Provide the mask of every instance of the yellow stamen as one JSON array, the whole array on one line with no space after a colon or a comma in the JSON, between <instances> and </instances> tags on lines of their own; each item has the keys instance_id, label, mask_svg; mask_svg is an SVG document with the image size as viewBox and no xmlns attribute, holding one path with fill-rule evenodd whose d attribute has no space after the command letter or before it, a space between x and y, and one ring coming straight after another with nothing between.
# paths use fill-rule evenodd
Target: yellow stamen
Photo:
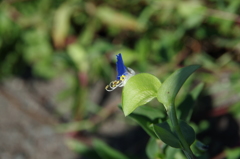
<instances>
[{"instance_id":1,"label":"yellow stamen","mask_svg":"<svg viewBox=\"0 0 240 159\"><path fill-rule=\"evenodd\" d=\"M120 78L120 80L124 80L125 76L126 75L122 75Z\"/></svg>"}]
</instances>

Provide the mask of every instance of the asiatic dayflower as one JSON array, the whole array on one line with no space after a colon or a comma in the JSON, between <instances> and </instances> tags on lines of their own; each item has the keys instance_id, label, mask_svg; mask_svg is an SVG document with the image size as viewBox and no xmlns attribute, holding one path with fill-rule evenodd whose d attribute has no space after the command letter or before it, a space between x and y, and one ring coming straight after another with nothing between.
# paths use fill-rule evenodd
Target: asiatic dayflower
<instances>
[{"instance_id":1,"label":"asiatic dayflower","mask_svg":"<svg viewBox=\"0 0 240 159\"><path fill-rule=\"evenodd\" d=\"M109 82L111 83L104 88L108 91L112 91L118 87L123 87L131 77L135 75L135 71L130 68L125 66L123 61L121 53L120 52L117 56L116 54L117 60L116 65L117 71L117 75L116 80L115 80L111 82Z\"/></svg>"}]
</instances>

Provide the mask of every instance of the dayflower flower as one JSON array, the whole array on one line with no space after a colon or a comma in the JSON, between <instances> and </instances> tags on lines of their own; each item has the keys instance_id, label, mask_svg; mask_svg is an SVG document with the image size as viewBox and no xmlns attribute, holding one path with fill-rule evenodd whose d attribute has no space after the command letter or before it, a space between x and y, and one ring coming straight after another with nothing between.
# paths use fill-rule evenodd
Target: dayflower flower
<instances>
[{"instance_id":1,"label":"dayflower flower","mask_svg":"<svg viewBox=\"0 0 240 159\"><path fill-rule=\"evenodd\" d=\"M117 56L116 54L117 60L116 64L117 70L117 79L111 82L109 82L111 83L104 88L108 91L112 91L118 87L123 87L130 78L135 75L135 71L130 68L125 66L123 61L121 53L120 52Z\"/></svg>"}]
</instances>

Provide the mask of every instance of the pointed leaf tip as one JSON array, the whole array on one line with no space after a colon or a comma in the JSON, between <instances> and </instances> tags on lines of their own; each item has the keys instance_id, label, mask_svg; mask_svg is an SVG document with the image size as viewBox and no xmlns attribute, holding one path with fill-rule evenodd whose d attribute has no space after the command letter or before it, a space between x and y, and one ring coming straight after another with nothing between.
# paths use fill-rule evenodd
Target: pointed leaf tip
<instances>
[{"instance_id":1,"label":"pointed leaf tip","mask_svg":"<svg viewBox=\"0 0 240 159\"><path fill-rule=\"evenodd\" d=\"M159 89L158 92L157 99L166 106L170 104L171 103L173 103L177 94L184 83L191 74L201 66L199 65L191 65L177 70L172 74L164 81L162 85Z\"/></svg>"}]
</instances>

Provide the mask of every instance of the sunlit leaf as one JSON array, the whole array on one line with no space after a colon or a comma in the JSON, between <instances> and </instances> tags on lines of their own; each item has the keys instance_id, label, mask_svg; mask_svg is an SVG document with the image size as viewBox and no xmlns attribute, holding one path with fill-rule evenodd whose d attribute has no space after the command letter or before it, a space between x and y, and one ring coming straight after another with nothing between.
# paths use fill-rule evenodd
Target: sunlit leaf
<instances>
[{"instance_id":1,"label":"sunlit leaf","mask_svg":"<svg viewBox=\"0 0 240 159\"><path fill-rule=\"evenodd\" d=\"M147 103L157 96L157 91L158 89L161 85L160 81L154 76L150 74L144 73L140 74L138 74L134 76L129 79L124 87L122 94L122 101L123 111L125 115L126 116L130 114L132 112L139 106L143 105Z\"/></svg>"}]
</instances>

